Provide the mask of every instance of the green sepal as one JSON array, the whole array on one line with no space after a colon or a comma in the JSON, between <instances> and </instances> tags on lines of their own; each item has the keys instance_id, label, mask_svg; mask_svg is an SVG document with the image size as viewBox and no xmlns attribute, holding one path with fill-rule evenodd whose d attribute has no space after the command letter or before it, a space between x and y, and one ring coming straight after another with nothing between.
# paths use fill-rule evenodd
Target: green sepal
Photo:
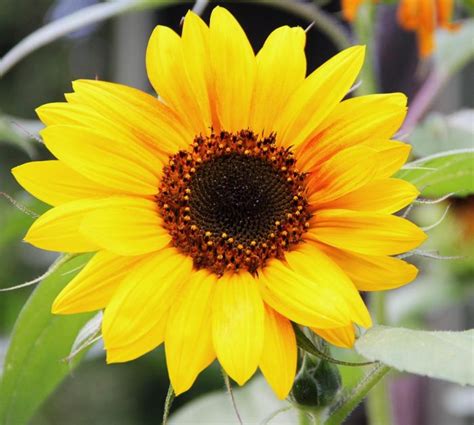
<instances>
[{"instance_id":1,"label":"green sepal","mask_svg":"<svg viewBox=\"0 0 474 425\"><path fill-rule=\"evenodd\" d=\"M303 359L302 365L295 379L290 396L292 400L299 408L312 410L322 408L330 404L336 396L341 386L341 377L337 366L305 352Z\"/></svg>"}]
</instances>

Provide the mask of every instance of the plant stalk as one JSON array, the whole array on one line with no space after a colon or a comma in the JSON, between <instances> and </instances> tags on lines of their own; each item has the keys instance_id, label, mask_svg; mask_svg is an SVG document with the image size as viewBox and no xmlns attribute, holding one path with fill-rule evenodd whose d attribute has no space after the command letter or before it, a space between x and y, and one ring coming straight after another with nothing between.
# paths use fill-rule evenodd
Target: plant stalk
<instances>
[{"instance_id":1,"label":"plant stalk","mask_svg":"<svg viewBox=\"0 0 474 425\"><path fill-rule=\"evenodd\" d=\"M27 56L39 48L44 46L68 34L88 25L106 20L112 17L131 11L138 11L179 2L176 0L115 0L117 1L100 3L89 6L79 10L71 14L47 24L31 33L17 44L0 59L0 78L4 76L10 69Z\"/></svg>"},{"instance_id":2,"label":"plant stalk","mask_svg":"<svg viewBox=\"0 0 474 425\"><path fill-rule=\"evenodd\" d=\"M162 421L162 425L167 425L168 420L172 404L174 400L175 396L175 394L172 386L170 383L168 390L165 401L163 417Z\"/></svg>"},{"instance_id":3,"label":"plant stalk","mask_svg":"<svg viewBox=\"0 0 474 425\"><path fill-rule=\"evenodd\" d=\"M375 50L375 8L371 0L366 0L364 4L359 9L353 28L359 43L366 46L366 55L364 64L361 71L360 76L362 83L357 89L357 95L363 95L372 94L377 92L377 82L375 70L376 69Z\"/></svg>"},{"instance_id":4,"label":"plant stalk","mask_svg":"<svg viewBox=\"0 0 474 425\"><path fill-rule=\"evenodd\" d=\"M377 386L368 395L366 406L369 425L390 425L392 422L392 415L389 389L387 379L381 379ZM386 324L386 296L384 292L380 291L371 293L370 302L370 306L375 323L381 325Z\"/></svg>"},{"instance_id":5,"label":"plant stalk","mask_svg":"<svg viewBox=\"0 0 474 425\"><path fill-rule=\"evenodd\" d=\"M388 366L378 363L371 368L370 370L354 389L345 397L332 408L324 424L327 425L340 425L357 406L362 402L369 392L390 370ZM376 425L385 425L381 422Z\"/></svg>"},{"instance_id":6,"label":"plant stalk","mask_svg":"<svg viewBox=\"0 0 474 425\"><path fill-rule=\"evenodd\" d=\"M304 410L300 410L302 409L298 410L298 424L301 425L316 425L314 424L313 423L312 418L309 413Z\"/></svg>"}]
</instances>

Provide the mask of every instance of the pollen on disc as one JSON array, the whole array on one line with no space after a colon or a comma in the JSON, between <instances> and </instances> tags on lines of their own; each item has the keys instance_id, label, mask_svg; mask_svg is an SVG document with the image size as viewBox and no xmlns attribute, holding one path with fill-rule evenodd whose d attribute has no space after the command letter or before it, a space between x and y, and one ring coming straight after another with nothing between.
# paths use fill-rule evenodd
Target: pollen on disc
<instances>
[{"instance_id":1,"label":"pollen on disc","mask_svg":"<svg viewBox=\"0 0 474 425\"><path fill-rule=\"evenodd\" d=\"M166 227L172 236L174 245L184 253L192 257L197 268L207 268L220 276L227 270L245 269L254 274L271 257L283 258L284 252L300 242L310 216L305 198L304 175L296 170L294 157L290 151L276 146L274 136L260 139L248 130L234 134L223 132L206 137L197 137L189 151L181 151L171 157L164 171L157 202Z\"/></svg>"}]
</instances>

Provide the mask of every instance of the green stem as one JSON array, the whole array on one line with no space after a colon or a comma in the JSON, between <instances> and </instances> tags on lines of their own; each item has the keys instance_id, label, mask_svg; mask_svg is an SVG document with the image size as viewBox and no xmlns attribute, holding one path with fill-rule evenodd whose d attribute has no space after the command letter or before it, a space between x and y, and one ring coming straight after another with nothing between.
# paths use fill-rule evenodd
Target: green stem
<instances>
[{"instance_id":1,"label":"green stem","mask_svg":"<svg viewBox=\"0 0 474 425\"><path fill-rule=\"evenodd\" d=\"M377 386L377 388L368 395L366 407L367 411L368 421L370 425L390 425L392 422L392 418L390 396L387 379L383 379ZM370 302L371 311L375 322L380 325L386 324L386 312L385 293L381 291L371 293Z\"/></svg>"},{"instance_id":2,"label":"green stem","mask_svg":"<svg viewBox=\"0 0 474 425\"><path fill-rule=\"evenodd\" d=\"M113 2L106 2L92 5L43 26L26 37L17 44L0 59L0 78L6 74L11 68L24 58L39 48L52 42L70 33L90 24L100 22L126 12L142 10L167 5L178 2L178 0L118 0Z\"/></svg>"},{"instance_id":3,"label":"green stem","mask_svg":"<svg viewBox=\"0 0 474 425\"><path fill-rule=\"evenodd\" d=\"M342 398L331 410L325 423L325 425L340 425L355 408L362 402L369 392L391 369L387 366L379 363L372 367L372 368L359 383L347 396ZM376 425L385 425L381 422Z\"/></svg>"},{"instance_id":4,"label":"green stem","mask_svg":"<svg viewBox=\"0 0 474 425\"><path fill-rule=\"evenodd\" d=\"M354 31L360 44L366 45L366 56L364 64L360 74L362 83L357 90L357 95L363 95L375 93L377 90L377 82L375 74L375 46L374 42L375 38L374 27L375 8L372 1L366 1L360 8L354 23Z\"/></svg>"},{"instance_id":5,"label":"green stem","mask_svg":"<svg viewBox=\"0 0 474 425\"><path fill-rule=\"evenodd\" d=\"M370 292L370 308L374 319L377 324L382 325L387 323L386 314L385 301L386 295L382 290L377 292Z\"/></svg>"},{"instance_id":6,"label":"green stem","mask_svg":"<svg viewBox=\"0 0 474 425\"><path fill-rule=\"evenodd\" d=\"M175 394L172 386L170 383L168 390L165 401L162 425L167 425L168 418L170 413L171 407L175 397Z\"/></svg>"},{"instance_id":7,"label":"green stem","mask_svg":"<svg viewBox=\"0 0 474 425\"><path fill-rule=\"evenodd\" d=\"M332 41L335 46L340 50L350 47L352 45L349 34L336 18L330 14L322 10L315 3L307 3L284 0L258 0L261 2L286 11L296 16L306 19L310 22L314 22L314 25Z\"/></svg>"},{"instance_id":8,"label":"green stem","mask_svg":"<svg viewBox=\"0 0 474 425\"><path fill-rule=\"evenodd\" d=\"M367 400L366 407L369 425L389 425L392 423L391 406L389 398L388 383L386 379L382 379L374 388L375 389L369 393Z\"/></svg>"},{"instance_id":9,"label":"green stem","mask_svg":"<svg viewBox=\"0 0 474 425\"><path fill-rule=\"evenodd\" d=\"M312 418L309 413L304 410L298 410L298 424L301 425L313 425Z\"/></svg>"}]
</instances>

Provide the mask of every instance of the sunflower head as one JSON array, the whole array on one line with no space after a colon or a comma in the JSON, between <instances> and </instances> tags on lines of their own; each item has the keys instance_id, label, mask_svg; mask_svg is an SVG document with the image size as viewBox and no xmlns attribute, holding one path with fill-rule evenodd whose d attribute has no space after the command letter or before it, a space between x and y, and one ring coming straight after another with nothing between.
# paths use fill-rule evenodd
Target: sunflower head
<instances>
[{"instance_id":1,"label":"sunflower head","mask_svg":"<svg viewBox=\"0 0 474 425\"><path fill-rule=\"evenodd\" d=\"M298 357L293 324L304 326L336 346L352 347L356 334L356 326L371 327L371 318L358 291L384 290L400 286L416 278L416 267L393 256L414 248L424 241L426 235L408 220L392 215L413 201L419 193L410 183L391 177L406 162L410 147L391 139L406 115L406 97L398 93L345 99L363 63L364 48L358 45L343 51L306 76L305 33L301 28L281 27L272 32L256 56L241 26L225 8L214 8L209 26L191 11L185 17L181 36L161 25L153 31L145 57L150 80L161 99L125 86L99 81L81 80L73 83L74 92L66 95L67 101L40 106L38 114L47 127L41 132L46 146L57 159L25 164L12 170L16 178L32 194L53 206L33 224L24 238L34 246L55 251L96 253L90 261L59 295L53 305L53 313L68 314L104 309L102 331L108 362L129 362L164 343L171 383L178 394L188 389L201 371L217 358L227 373L241 385L247 381L259 367L279 397L285 398L293 384Z\"/></svg>"}]
</instances>

